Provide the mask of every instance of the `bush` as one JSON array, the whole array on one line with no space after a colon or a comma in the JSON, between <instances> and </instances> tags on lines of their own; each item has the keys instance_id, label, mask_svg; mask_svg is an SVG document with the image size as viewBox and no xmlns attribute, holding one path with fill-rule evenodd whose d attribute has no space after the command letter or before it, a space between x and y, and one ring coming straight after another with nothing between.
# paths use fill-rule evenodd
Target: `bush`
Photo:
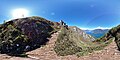
<instances>
[{"instance_id":1,"label":"bush","mask_svg":"<svg viewBox=\"0 0 120 60\"><path fill-rule=\"evenodd\" d=\"M55 44L55 48L54 49L57 54L62 56L75 54L75 53L80 51L82 48L78 46L76 46L76 45L73 41L68 38L70 38L69 35L71 35L70 31L65 28L63 28L62 27L61 32L59 35L57 40Z\"/></svg>"}]
</instances>

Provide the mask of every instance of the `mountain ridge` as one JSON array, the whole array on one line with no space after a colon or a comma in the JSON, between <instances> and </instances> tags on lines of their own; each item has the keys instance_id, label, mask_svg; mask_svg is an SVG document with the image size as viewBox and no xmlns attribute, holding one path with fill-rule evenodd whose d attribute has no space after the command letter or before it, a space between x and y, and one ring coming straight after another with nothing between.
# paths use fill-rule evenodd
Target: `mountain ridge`
<instances>
[{"instance_id":1,"label":"mountain ridge","mask_svg":"<svg viewBox=\"0 0 120 60\"><path fill-rule=\"evenodd\" d=\"M91 35L96 38L99 38L105 35L109 30L110 29L96 29L94 30L84 30L86 33Z\"/></svg>"}]
</instances>

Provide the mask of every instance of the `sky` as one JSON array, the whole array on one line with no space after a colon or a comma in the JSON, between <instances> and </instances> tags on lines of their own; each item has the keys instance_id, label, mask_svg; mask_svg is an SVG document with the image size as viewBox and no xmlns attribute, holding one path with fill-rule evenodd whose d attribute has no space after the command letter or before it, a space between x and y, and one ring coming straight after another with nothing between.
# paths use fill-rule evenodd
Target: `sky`
<instances>
[{"instance_id":1,"label":"sky","mask_svg":"<svg viewBox=\"0 0 120 60\"><path fill-rule=\"evenodd\" d=\"M79 28L86 29L103 28L103 29L106 28L110 28L116 26L120 24L120 0L0 0L0 23L3 23L4 20L7 20L12 19L12 14L11 12L16 9L22 8L28 10L29 12L29 16L39 16L47 19L52 21L59 22L61 20L62 20L68 24L70 26L78 26Z\"/></svg>"}]
</instances>

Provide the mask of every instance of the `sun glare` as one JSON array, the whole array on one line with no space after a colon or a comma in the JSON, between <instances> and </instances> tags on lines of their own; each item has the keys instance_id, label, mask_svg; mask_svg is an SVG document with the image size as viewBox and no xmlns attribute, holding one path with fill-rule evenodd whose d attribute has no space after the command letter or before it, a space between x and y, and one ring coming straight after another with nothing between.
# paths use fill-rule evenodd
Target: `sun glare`
<instances>
[{"instance_id":1,"label":"sun glare","mask_svg":"<svg viewBox=\"0 0 120 60\"><path fill-rule=\"evenodd\" d=\"M30 12L26 9L21 8L17 9L16 9L12 11L12 18L20 18L27 17L28 16L28 12Z\"/></svg>"}]
</instances>

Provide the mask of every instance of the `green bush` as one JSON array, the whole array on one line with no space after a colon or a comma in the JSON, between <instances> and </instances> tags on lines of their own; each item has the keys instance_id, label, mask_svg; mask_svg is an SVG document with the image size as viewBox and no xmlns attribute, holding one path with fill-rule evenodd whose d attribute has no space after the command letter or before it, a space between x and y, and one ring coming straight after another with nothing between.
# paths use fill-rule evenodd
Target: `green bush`
<instances>
[{"instance_id":1,"label":"green bush","mask_svg":"<svg viewBox=\"0 0 120 60\"><path fill-rule=\"evenodd\" d=\"M59 55L63 55L61 56L76 54L74 53L79 52L82 48L78 46L76 46L76 45L73 41L69 39L69 35L71 35L70 31L65 28L63 28L62 27L61 32L59 35L57 40L55 44L55 49L54 47L55 52Z\"/></svg>"}]
</instances>

